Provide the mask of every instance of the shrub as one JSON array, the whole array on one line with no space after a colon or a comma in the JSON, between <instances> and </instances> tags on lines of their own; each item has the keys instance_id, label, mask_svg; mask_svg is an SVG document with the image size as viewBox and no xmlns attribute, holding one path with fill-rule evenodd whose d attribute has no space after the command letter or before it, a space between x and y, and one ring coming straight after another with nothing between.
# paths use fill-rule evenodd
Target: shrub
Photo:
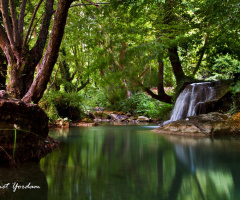
<instances>
[{"instance_id":1,"label":"shrub","mask_svg":"<svg viewBox=\"0 0 240 200\"><path fill-rule=\"evenodd\" d=\"M44 95L40 102L39 103L40 107L42 107L47 114L50 119L50 121L55 121L59 118L64 118L66 117L72 120L77 120L82 118L86 116L85 115L83 111L83 107L81 103L82 99L77 93L71 92L73 93L69 93L58 91L53 91L55 92L50 92Z\"/></svg>"},{"instance_id":2,"label":"shrub","mask_svg":"<svg viewBox=\"0 0 240 200\"><path fill-rule=\"evenodd\" d=\"M156 119L158 118L162 120L163 120L167 119L169 115L173 105L164 103L152 98L148 95L144 93L135 93L137 94L133 94L130 98L123 100L117 104L119 105L117 110L120 110L126 113L130 113L137 116L142 115Z\"/></svg>"}]
</instances>

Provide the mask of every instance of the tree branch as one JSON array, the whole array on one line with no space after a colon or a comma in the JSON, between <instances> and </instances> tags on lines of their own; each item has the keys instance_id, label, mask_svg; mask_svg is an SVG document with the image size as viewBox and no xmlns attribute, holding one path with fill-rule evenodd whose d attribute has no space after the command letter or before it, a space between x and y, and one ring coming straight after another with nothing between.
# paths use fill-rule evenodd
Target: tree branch
<instances>
[{"instance_id":1,"label":"tree branch","mask_svg":"<svg viewBox=\"0 0 240 200\"><path fill-rule=\"evenodd\" d=\"M6 53L6 47L9 46L9 41L4 29L2 25L0 23L0 45L3 51Z\"/></svg>"},{"instance_id":2,"label":"tree branch","mask_svg":"<svg viewBox=\"0 0 240 200\"><path fill-rule=\"evenodd\" d=\"M138 77L138 79L139 79L146 74L146 73L150 68L151 67L147 67Z\"/></svg>"},{"instance_id":3,"label":"tree branch","mask_svg":"<svg viewBox=\"0 0 240 200\"><path fill-rule=\"evenodd\" d=\"M43 1L44 0L40 0L38 4L37 5L37 6L34 11L32 17L28 28L23 42L23 49L25 47L27 40L33 24L36 14L40 6Z\"/></svg>"},{"instance_id":4,"label":"tree branch","mask_svg":"<svg viewBox=\"0 0 240 200\"><path fill-rule=\"evenodd\" d=\"M60 64L59 64L55 73L55 75L53 80L49 87L47 88L46 93L48 93L50 89L53 85L55 83L57 74L60 67Z\"/></svg>"},{"instance_id":5,"label":"tree branch","mask_svg":"<svg viewBox=\"0 0 240 200\"><path fill-rule=\"evenodd\" d=\"M83 89L90 83L90 79L88 77L88 79L84 84L83 82L81 86L77 88L77 91L79 91Z\"/></svg>"},{"instance_id":6,"label":"tree branch","mask_svg":"<svg viewBox=\"0 0 240 200\"><path fill-rule=\"evenodd\" d=\"M195 77L195 75L199 69L204 55L206 50L207 42L209 38L210 34L211 33L207 33L207 34L204 41L204 45L202 50L197 64L194 70L193 74Z\"/></svg>"},{"instance_id":7,"label":"tree branch","mask_svg":"<svg viewBox=\"0 0 240 200\"><path fill-rule=\"evenodd\" d=\"M15 7L14 2L13 0L9 0L10 10L11 16L13 27L13 34L14 40L17 46L20 46L19 40L18 25L16 13L16 11Z\"/></svg>"},{"instance_id":8,"label":"tree branch","mask_svg":"<svg viewBox=\"0 0 240 200\"><path fill-rule=\"evenodd\" d=\"M6 29L6 32L9 40L12 47L15 47L15 43L13 37L13 32L10 21L8 11L8 4L6 0L2 0L0 1L1 3L1 8L3 20L5 29Z\"/></svg>"},{"instance_id":9,"label":"tree branch","mask_svg":"<svg viewBox=\"0 0 240 200\"><path fill-rule=\"evenodd\" d=\"M30 37L28 37L28 41L27 39L26 44L28 44L30 42L31 38L32 34L33 36L33 33L38 25L39 25L39 21L43 18L44 14L42 14L35 22L35 23L29 35Z\"/></svg>"},{"instance_id":10,"label":"tree branch","mask_svg":"<svg viewBox=\"0 0 240 200\"><path fill-rule=\"evenodd\" d=\"M25 92L27 92L33 81L34 77L34 73L36 66L40 61L42 57L43 53L46 43L48 37L49 29L50 24L53 12L53 6L54 0L47 0L46 3L45 8L45 12L43 17L41 26L38 38L36 43L30 52L31 59L28 59L27 64L26 62L23 74L25 74L24 80L25 86ZM41 1L43 0L39 0Z\"/></svg>"},{"instance_id":11,"label":"tree branch","mask_svg":"<svg viewBox=\"0 0 240 200\"><path fill-rule=\"evenodd\" d=\"M135 79L134 79L144 91L148 93L148 95L149 95L153 98L159 100L159 101L171 104L172 102L172 97L168 95L163 91L162 93L156 94L154 92L153 93L151 89L143 85L140 81L141 80Z\"/></svg>"},{"instance_id":12,"label":"tree branch","mask_svg":"<svg viewBox=\"0 0 240 200\"><path fill-rule=\"evenodd\" d=\"M24 22L25 12L27 0L22 0L22 2L20 8L19 18L18 23L18 29L20 37L20 41L22 44L23 38L23 30Z\"/></svg>"},{"instance_id":13,"label":"tree branch","mask_svg":"<svg viewBox=\"0 0 240 200\"><path fill-rule=\"evenodd\" d=\"M99 5L103 5L112 4L109 2L101 2L95 3L91 2L93 3L81 4L75 4L70 7L70 8L78 6L82 6L95 5L95 6ZM116 2L120 2L123 0L120 0Z\"/></svg>"},{"instance_id":14,"label":"tree branch","mask_svg":"<svg viewBox=\"0 0 240 200\"><path fill-rule=\"evenodd\" d=\"M54 18L52 30L47 48L44 56L42 61L41 68L36 76L36 77L28 91L22 99L26 102L32 102L37 103L41 99L49 81L52 71L57 60L60 47L63 36L66 23L68 14L68 11L73 0L59 0L57 6L57 7Z\"/></svg>"},{"instance_id":15,"label":"tree branch","mask_svg":"<svg viewBox=\"0 0 240 200\"><path fill-rule=\"evenodd\" d=\"M97 4L93 2L90 0L84 0L90 3L90 5L94 5L95 6L99 9L100 9L100 5L99 7L98 2Z\"/></svg>"}]
</instances>

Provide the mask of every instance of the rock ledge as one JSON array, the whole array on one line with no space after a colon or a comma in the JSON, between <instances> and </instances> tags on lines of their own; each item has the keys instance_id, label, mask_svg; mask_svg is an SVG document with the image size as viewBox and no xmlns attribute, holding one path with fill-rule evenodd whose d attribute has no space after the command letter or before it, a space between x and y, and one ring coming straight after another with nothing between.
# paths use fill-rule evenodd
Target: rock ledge
<instances>
[{"instance_id":1,"label":"rock ledge","mask_svg":"<svg viewBox=\"0 0 240 200\"><path fill-rule=\"evenodd\" d=\"M183 119L173 122L170 123L158 128L153 130L154 132L158 133L176 135L197 136L203 136L201 137L212 136L221 136L238 135L240 132L240 128L230 115L214 112L211 113L198 115L199 116L194 116Z\"/></svg>"}]
</instances>

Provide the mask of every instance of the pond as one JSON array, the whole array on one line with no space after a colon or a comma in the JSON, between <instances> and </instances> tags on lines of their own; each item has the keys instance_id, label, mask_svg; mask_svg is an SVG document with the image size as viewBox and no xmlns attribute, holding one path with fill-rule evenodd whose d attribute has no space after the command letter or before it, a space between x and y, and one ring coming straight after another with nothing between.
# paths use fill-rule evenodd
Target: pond
<instances>
[{"instance_id":1,"label":"pond","mask_svg":"<svg viewBox=\"0 0 240 200\"><path fill-rule=\"evenodd\" d=\"M165 136L156 134L150 131L156 127L140 125L116 126L104 125L96 127L84 127L56 130L52 130L50 134L53 137L61 141L60 148L47 156L38 163L26 163L22 165L17 169L10 169L6 167L1 167L0 174L0 182L2 186L0 189L0 199L22 199L27 200L31 199L48 200L70 200L74 199L87 200L172 200L176 199L189 200L207 199L212 200L240 199L240 141L233 139L219 139L215 140L207 138L190 138L175 136Z\"/></svg>"}]
</instances>

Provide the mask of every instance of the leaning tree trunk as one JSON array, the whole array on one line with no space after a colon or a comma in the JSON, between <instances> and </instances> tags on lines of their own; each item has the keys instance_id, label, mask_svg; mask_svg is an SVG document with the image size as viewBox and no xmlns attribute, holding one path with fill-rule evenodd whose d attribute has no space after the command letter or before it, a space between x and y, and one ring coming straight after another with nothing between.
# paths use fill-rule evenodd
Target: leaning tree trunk
<instances>
[{"instance_id":1,"label":"leaning tree trunk","mask_svg":"<svg viewBox=\"0 0 240 200\"><path fill-rule=\"evenodd\" d=\"M28 40L31 29L38 10L40 6L43 1L39 1L38 6L36 7L32 16L31 22L28 27L26 32L25 37L23 36L25 12L27 0L22 0L18 17L17 16L16 7L14 1L10 1L0 0L0 4L3 22L3 27L0 23L0 45L7 59L9 69L8 70L9 79L8 83L7 90L11 97L15 98L20 99L25 95L31 84L33 79L36 67L40 60L41 60L48 36L48 32L51 20L51 17L54 12L53 8L54 0L46 0L45 7L45 11L43 16L38 38L33 48L29 51L28 44Z\"/></svg>"},{"instance_id":2,"label":"leaning tree trunk","mask_svg":"<svg viewBox=\"0 0 240 200\"><path fill-rule=\"evenodd\" d=\"M30 88L26 94L22 99L26 102L31 102L38 103L41 98L42 97L45 90L50 79L51 74L58 57L58 54L63 35L68 13L68 11L73 0L59 0L58 3L56 12L54 18L53 26L48 46L45 54L42 61L40 69L37 75Z\"/></svg>"},{"instance_id":3,"label":"leaning tree trunk","mask_svg":"<svg viewBox=\"0 0 240 200\"><path fill-rule=\"evenodd\" d=\"M185 77L181 64L181 62L178 55L177 47L175 46L168 49L169 54L169 58L171 63L175 78L176 78L177 85L179 85L182 81L183 79L184 81Z\"/></svg>"},{"instance_id":4,"label":"leaning tree trunk","mask_svg":"<svg viewBox=\"0 0 240 200\"><path fill-rule=\"evenodd\" d=\"M149 94L147 95L149 95L153 98L158 100L162 102L169 103L171 104L172 102L172 97L166 94L164 90L163 75L164 77L164 65L162 55L159 54L158 59L159 64L158 67L158 94L155 94L150 88L145 86L137 79L134 80Z\"/></svg>"},{"instance_id":5,"label":"leaning tree trunk","mask_svg":"<svg viewBox=\"0 0 240 200\"><path fill-rule=\"evenodd\" d=\"M179 58L178 51L176 44L171 45L170 43L170 45L168 48L169 58L171 63L175 78L176 78L177 85L180 85L183 80L185 79L185 75L182 68L181 62ZM163 19L164 24L169 26L170 27L167 31L166 34L167 32L170 36L170 40L174 40L176 36L174 36L174 26L171 25L176 25L179 21L178 17L176 15L173 10L173 9L175 5L176 1L172 0L167 0L166 2L165 0L164 7L165 15Z\"/></svg>"},{"instance_id":6,"label":"leaning tree trunk","mask_svg":"<svg viewBox=\"0 0 240 200\"><path fill-rule=\"evenodd\" d=\"M54 0L39 0L37 6L35 7L28 27L24 27L24 20L27 0L22 0L20 4L20 9L18 13L16 10L15 1L11 0L8 1L4 0L0 0L0 8L4 25L0 24L0 45L7 59L8 63L9 80L7 89L11 97L21 99L27 102L32 102L37 103L41 99L49 81L53 68L56 62L66 23L68 11L73 0L58 0L56 12L53 9ZM45 7L38 38L33 48L29 50L28 43L31 36L30 32L33 28L34 21L39 8L44 1L45 3ZM45 54L43 54L48 38L49 27L51 23L51 17L54 12L55 14L51 34ZM34 74L41 59L42 61L40 68L37 73L35 80L34 79ZM25 35L23 34L25 29L26 30Z\"/></svg>"}]
</instances>

